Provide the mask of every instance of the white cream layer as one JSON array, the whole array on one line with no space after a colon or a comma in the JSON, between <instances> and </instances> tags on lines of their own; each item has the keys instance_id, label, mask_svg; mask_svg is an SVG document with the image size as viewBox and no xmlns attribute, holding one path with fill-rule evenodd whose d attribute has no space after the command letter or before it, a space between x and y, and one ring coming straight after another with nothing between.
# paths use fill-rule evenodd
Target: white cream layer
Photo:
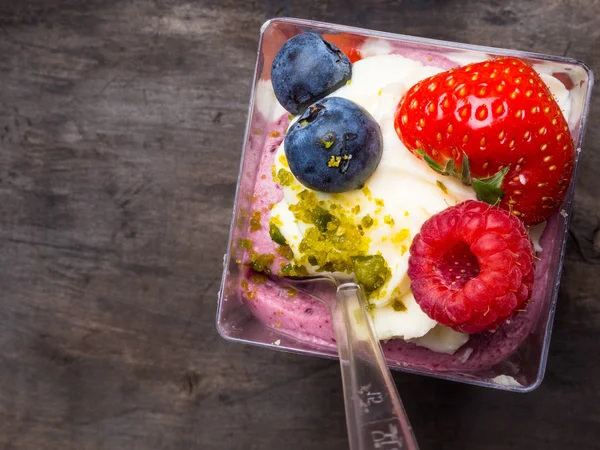
<instances>
[{"instance_id":1,"label":"white cream layer","mask_svg":"<svg viewBox=\"0 0 600 450\"><path fill-rule=\"evenodd\" d=\"M372 311L376 332L380 340L402 338L439 352L452 353L468 340L468 335L440 326L421 311L409 288L410 281L407 274L410 243L424 222L433 215L456 203L476 198L473 190L452 178L439 175L408 151L396 134L393 123L396 106L407 90L420 80L444 71L398 55L384 55L370 56L354 63L351 82L330 95L347 98L362 106L373 116L380 126L383 138L383 153L381 162L366 184L367 190L358 190L337 194L315 193L319 199L339 204L348 209L360 205L358 220L368 213L376 222L366 233L371 240L368 254L380 253L386 260L391 270L391 277L378 298L371 299L375 307ZM279 229L295 253L299 254L298 247L309 225L296 220L288 207L298 201L297 195L304 187L295 181L291 186L283 187L284 198L271 210L271 216L277 216L282 223ZM544 78L563 109L568 111L568 96L562 83L546 75ZM281 161L284 151L282 143L276 155L276 169L285 168ZM390 303L399 297L406 309L398 312ZM406 239L394 242L390 237L407 235ZM316 269L308 266L309 271Z\"/></svg>"}]
</instances>

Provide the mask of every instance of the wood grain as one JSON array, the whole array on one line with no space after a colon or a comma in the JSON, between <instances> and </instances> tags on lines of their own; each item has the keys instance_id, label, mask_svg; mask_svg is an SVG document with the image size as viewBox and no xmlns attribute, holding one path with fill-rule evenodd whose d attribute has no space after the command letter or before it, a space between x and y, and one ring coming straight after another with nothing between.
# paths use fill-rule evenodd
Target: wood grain
<instances>
[{"instance_id":1,"label":"wood grain","mask_svg":"<svg viewBox=\"0 0 600 450\"><path fill-rule=\"evenodd\" d=\"M569 56L584 60L600 74L600 2L593 0L490 0L371 0L299 1L169 0L3 0L0 13L0 449L118 450L123 449L347 449L340 376L336 363L226 343L217 336L214 325L216 299L231 212L259 30L267 17L287 15L435 38ZM599 96L595 97L590 116L546 380L533 394L517 395L402 374L395 377L423 449L600 449L600 340L596 337L600 329L600 249L593 244L600 225L600 131Z\"/></svg>"}]
</instances>

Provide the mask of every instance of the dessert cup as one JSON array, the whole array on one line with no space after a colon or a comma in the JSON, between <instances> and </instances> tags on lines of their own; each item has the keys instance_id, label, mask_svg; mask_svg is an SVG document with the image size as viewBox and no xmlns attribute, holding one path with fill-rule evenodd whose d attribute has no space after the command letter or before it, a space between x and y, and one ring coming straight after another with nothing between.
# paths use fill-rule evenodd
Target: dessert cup
<instances>
[{"instance_id":1,"label":"dessert cup","mask_svg":"<svg viewBox=\"0 0 600 450\"><path fill-rule=\"evenodd\" d=\"M239 242L245 238L248 230L253 198L263 154L270 145L269 130L278 120L277 111L282 112L273 95L264 95L264 80L269 80L271 61L279 49L290 37L303 32L336 35L336 39L345 42L369 40L380 44L389 52L424 61L431 61L441 67L440 61L451 59L456 65L502 56L513 56L524 60L546 74L551 74L569 90L570 108L567 120L576 150L575 168L569 189L561 208L548 221L540 241L543 249L536 264L534 289L527 309L514 317L506 327L499 327L496 331L475 335L453 355L439 354L398 339L382 343L388 364L392 369L487 387L519 392L528 392L540 385L544 375L560 281L575 184L588 113L593 77L591 70L582 62L569 58L419 38L306 20L279 18L267 22L261 27L259 45L231 226L220 291L217 315L217 328L222 337L231 341L312 356L337 358L336 344L296 333L291 334L272 326L242 299L241 281L247 268L240 262L244 251ZM310 295L323 295L324 290L315 290Z\"/></svg>"}]
</instances>

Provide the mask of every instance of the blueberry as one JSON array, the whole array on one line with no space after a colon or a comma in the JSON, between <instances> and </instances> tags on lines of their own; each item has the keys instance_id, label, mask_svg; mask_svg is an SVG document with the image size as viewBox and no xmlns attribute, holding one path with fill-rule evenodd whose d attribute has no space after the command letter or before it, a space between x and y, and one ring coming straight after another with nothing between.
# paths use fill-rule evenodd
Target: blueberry
<instances>
[{"instance_id":1,"label":"blueberry","mask_svg":"<svg viewBox=\"0 0 600 450\"><path fill-rule=\"evenodd\" d=\"M290 169L301 184L314 190L332 193L338 193L361 188L379 164L382 153L382 138L380 128L374 118L364 109L350 100L338 97L328 97L311 105L304 113L290 128L285 138L284 149Z\"/></svg>"},{"instance_id":2,"label":"blueberry","mask_svg":"<svg viewBox=\"0 0 600 450\"><path fill-rule=\"evenodd\" d=\"M312 103L323 98L346 83L351 77L351 63L347 56L338 48L324 40L320 35L312 33L302 33L291 38L283 45L275 57L272 65L271 78L274 91L278 100L285 109L294 115L302 113Z\"/></svg>"}]
</instances>

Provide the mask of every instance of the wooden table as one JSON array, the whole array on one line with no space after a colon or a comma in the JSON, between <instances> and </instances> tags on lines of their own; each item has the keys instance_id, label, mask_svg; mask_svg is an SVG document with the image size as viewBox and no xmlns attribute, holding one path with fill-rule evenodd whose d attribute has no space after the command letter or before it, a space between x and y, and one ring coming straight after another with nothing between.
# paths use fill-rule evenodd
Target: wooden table
<instances>
[{"instance_id":1,"label":"wooden table","mask_svg":"<svg viewBox=\"0 0 600 450\"><path fill-rule=\"evenodd\" d=\"M216 334L214 323L217 293L227 238L259 30L267 17L291 15L414 35L581 58L600 74L600 1L467 0L335 0L206 0L194 3L181 0L4 0L0 8L0 449L205 449L347 449L339 369L335 362L285 354L227 343ZM577 189L575 208L546 378L534 394L517 395L404 374L394 375L423 449L600 449L600 236L600 110L600 96L594 97Z\"/></svg>"}]
</instances>

